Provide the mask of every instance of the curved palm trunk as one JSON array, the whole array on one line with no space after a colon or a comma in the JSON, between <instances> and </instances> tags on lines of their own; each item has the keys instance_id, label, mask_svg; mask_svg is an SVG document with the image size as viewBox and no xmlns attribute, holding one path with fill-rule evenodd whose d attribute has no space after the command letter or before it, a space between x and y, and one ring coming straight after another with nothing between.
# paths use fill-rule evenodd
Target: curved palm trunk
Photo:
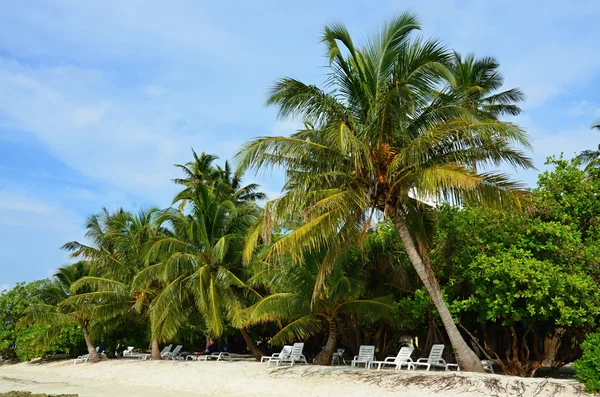
<instances>
[{"instance_id":1,"label":"curved palm trunk","mask_svg":"<svg viewBox=\"0 0 600 397\"><path fill-rule=\"evenodd\" d=\"M329 321L329 332L328 339L325 346L323 348L317 355L314 360L314 363L318 365L330 365L332 361L333 354L336 348L337 340L337 331L336 322L334 318Z\"/></svg>"},{"instance_id":2,"label":"curved palm trunk","mask_svg":"<svg viewBox=\"0 0 600 397\"><path fill-rule=\"evenodd\" d=\"M453 320L451 315L441 294L440 288L430 266L423 261L416 247L412 236L404 220L399 216L391 216L396 229L400 235L410 260L417 273L428 291L443 323L453 348L458 363L462 370L473 372L484 372L481 362L477 356L469 347L466 343Z\"/></svg>"},{"instance_id":3,"label":"curved palm trunk","mask_svg":"<svg viewBox=\"0 0 600 397\"><path fill-rule=\"evenodd\" d=\"M157 338L153 338L152 340L151 349L151 359L154 360L161 360L161 353L159 345L159 342Z\"/></svg>"},{"instance_id":4,"label":"curved palm trunk","mask_svg":"<svg viewBox=\"0 0 600 397\"><path fill-rule=\"evenodd\" d=\"M87 325L81 325L84 335L85 342L87 347L89 356L91 361L94 363L101 361L101 358L94 345L93 345L87 329Z\"/></svg>"},{"instance_id":5,"label":"curved palm trunk","mask_svg":"<svg viewBox=\"0 0 600 397\"><path fill-rule=\"evenodd\" d=\"M240 331L245 341L248 348L253 356L259 361L264 354L256 345L250 337L248 333L245 328L239 328Z\"/></svg>"}]
</instances>

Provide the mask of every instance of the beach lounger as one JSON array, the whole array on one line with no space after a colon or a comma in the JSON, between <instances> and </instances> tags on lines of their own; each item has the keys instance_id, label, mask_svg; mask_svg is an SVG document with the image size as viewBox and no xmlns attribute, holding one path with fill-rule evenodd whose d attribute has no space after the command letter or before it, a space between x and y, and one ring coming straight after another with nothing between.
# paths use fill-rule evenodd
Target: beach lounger
<instances>
[{"instance_id":1,"label":"beach lounger","mask_svg":"<svg viewBox=\"0 0 600 397\"><path fill-rule=\"evenodd\" d=\"M359 349L359 355L355 356L351 363L351 367L360 366L362 363L368 369L370 362L374 361L375 350L375 346L369 345L361 345Z\"/></svg>"},{"instance_id":2,"label":"beach lounger","mask_svg":"<svg viewBox=\"0 0 600 397\"><path fill-rule=\"evenodd\" d=\"M493 368L493 364L494 362L490 360L485 359L480 361L484 369L484 371L487 371L493 374L495 373L494 369ZM448 363L447 362L445 369L447 371L452 371L452 370L456 371L460 371L460 368L458 364Z\"/></svg>"},{"instance_id":3,"label":"beach lounger","mask_svg":"<svg viewBox=\"0 0 600 397\"><path fill-rule=\"evenodd\" d=\"M485 371L488 371L493 374L495 373L493 367L494 362L491 360L481 360L481 362L483 366Z\"/></svg>"},{"instance_id":4,"label":"beach lounger","mask_svg":"<svg viewBox=\"0 0 600 397\"><path fill-rule=\"evenodd\" d=\"M368 368L374 367L372 366L377 365L377 370L380 370L382 366L390 365L396 367L396 369L401 369L403 365L406 365L407 369L412 369L412 360L410 357L414 350L414 347L402 347L396 357L388 357L383 361L372 361L368 363Z\"/></svg>"},{"instance_id":5,"label":"beach lounger","mask_svg":"<svg viewBox=\"0 0 600 397\"><path fill-rule=\"evenodd\" d=\"M227 360L231 361L231 354L228 352L214 352L214 353L202 355L195 356L194 360L201 361L205 361L214 360L219 361L223 360Z\"/></svg>"},{"instance_id":6,"label":"beach lounger","mask_svg":"<svg viewBox=\"0 0 600 397\"><path fill-rule=\"evenodd\" d=\"M276 362L276 366L279 367L280 364L284 364L289 363L289 366L293 366L297 362L302 362L306 365L308 364L306 358L302 353L303 351L304 343L295 343L292 347L291 351L290 351L289 355L284 356L280 356L273 360Z\"/></svg>"},{"instance_id":7,"label":"beach lounger","mask_svg":"<svg viewBox=\"0 0 600 397\"><path fill-rule=\"evenodd\" d=\"M78 356L74 361L73 363L74 365L80 362L86 362L90 359L90 355L89 354L85 354L85 355ZM99 352L100 357L103 359L107 359L107 357L105 353L103 352ZM100 347L96 347L97 352L98 351Z\"/></svg>"},{"instance_id":8,"label":"beach lounger","mask_svg":"<svg viewBox=\"0 0 600 397\"><path fill-rule=\"evenodd\" d=\"M332 365L336 364L334 363L340 364L340 359L344 365L346 365L345 360L343 356L344 355L345 349L337 349L337 351L333 353L331 366Z\"/></svg>"},{"instance_id":9,"label":"beach lounger","mask_svg":"<svg viewBox=\"0 0 600 397\"><path fill-rule=\"evenodd\" d=\"M123 351L123 358L136 358L142 360L146 360L149 358L150 354L142 353L137 353L133 352L134 347L129 345L127 349Z\"/></svg>"},{"instance_id":10,"label":"beach lounger","mask_svg":"<svg viewBox=\"0 0 600 397\"><path fill-rule=\"evenodd\" d=\"M173 345L172 344L168 344L170 345L165 346L162 350L160 354L161 354L161 358L165 358L165 357L170 351Z\"/></svg>"},{"instance_id":11,"label":"beach lounger","mask_svg":"<svg viewBox=\"0 0 600 397\"><path fill-rule=\"evenodd\" d=\"M275 359L282 355L286 355L290 353L292 348L292 346L290 345L285 345L280 353L275 353L270 356L262 356L261 358L261 362L263 362L268 359L270 361L272 358Z\"/></svg>"},{"instance_id":12,"label":"beach lounger","mask_svg":"<svg viewBox=\"0 0 600 397\"><path fill-rule=\"evenodd\" d=\"M162 358L169 360L174 360L178 358L183 345L177 345L173 350L173 351L166 353Z\"/></svg>"},{"instance_id":13,"label":"beach lounger","mask_svg":"<svg viewBox=\"0 0 600 397\"><path fill-rule=\"evenodd\" d=\"M445 369L443 370L448 370L446 361L442 359L442 355L445 347L443 344L437 344L432 346L430 353L428 358L419 358L416 362L412 363L413 369L417 369L419 367L425 367L428 372L432 367L440 367Z\"/></svg>"}]
</instances>

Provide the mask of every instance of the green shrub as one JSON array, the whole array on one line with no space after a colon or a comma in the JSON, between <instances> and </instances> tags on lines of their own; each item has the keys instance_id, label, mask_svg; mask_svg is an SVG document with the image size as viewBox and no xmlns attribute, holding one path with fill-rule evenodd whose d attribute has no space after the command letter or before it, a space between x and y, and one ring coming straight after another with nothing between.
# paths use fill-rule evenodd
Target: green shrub
<instances>
[{"instance_id":1,"label":"green shrub","mask_svg":"<svg viewBox=\"0 0 600 397\"><path fill-rule=\"evenodd\" d=\"M581 358L575 361L573 368L579 380L584 383L585 387L588 392L596 393L600 392L600 333L596 333L588 335L588 336L581 346L583 351L583 354Z\"/></svg>"},{"instance_id":2,"label":"green shrub","mask_svg":"<svg viewBox=\"0 0 600 397\"><path fill-rule=\"evenodd\" d=\"M21 328L17 330L15 354L20 361L27 361L39 357L43 357L48 354L64 353L73 356L82 354L87 350L81 328L74 324L65 326L61 329L59 337L47 346L40 346L36 341L46 333L46 327L40 326Z\"/></svg>"}]
</instances>

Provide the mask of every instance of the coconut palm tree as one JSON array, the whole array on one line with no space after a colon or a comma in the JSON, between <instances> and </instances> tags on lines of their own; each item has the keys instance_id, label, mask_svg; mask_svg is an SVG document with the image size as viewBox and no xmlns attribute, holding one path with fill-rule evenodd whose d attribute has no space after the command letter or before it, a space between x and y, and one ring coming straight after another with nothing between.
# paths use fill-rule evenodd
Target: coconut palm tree
<instances>
[{"instance_id":1,"label":"coconut palm tree","mask_svg":"<svg viewBox=\"0 0 600 397\"><path fill-rule=\"evenodd\" d=\"M420 26L412 14L402 14L386 22L378 34L370 37L362 47L356 46L346 28L342 24L327 25L322 39L330 60L330 71L325 90L291 78L281 78L273 88L267 104L277 106L281 118L297 117L306 122L306 127L288 137L259 137L245 144L235 156L240 172L280 166L286 170L286 181L282 197L266 203L264 218L265 237L271 226L285 224L302 216L305 222L272 245L271 253L291 252L298 263L302 262L303 252L327 250L312 294L315 301L339 253L362 240L375 219L389 218L399 233L411 262L431 296L446 329L461 368L471 371L482 371L481 363L460 334L444 301L428 258L428 240L425 215L431 208L422 201L437 202L447 200L466 205L472 203L518 205L525 193L522 186L501 173L476 171L488 166L506 163L516 167L533 168L532 162L517 146L530 147L526 135L518 125L484 117L467 105L468 99L461 91L452 88L451 53L437 41L411 38L411 33ZM244 257L247 261L255 246L250 241Z\"/></svg>"},{"instance_id":2,"label":"coconut palm tree","mask_svg":"<svg viewBox=\"0 0 600 397\"><path fill-rule=\"evenodd\" d=\"M170 235L157 239L148 251L148 261L153 264L141 271L134 280L134 286L142 286L159 279L166 286L153 301L150 307L154 320L155 327L160 327L163 337L167 338L173 336L182 324L187 321L195 306L203 316L207 326L214 336L220 336L223 330L225 319L239 329L254 355L260 357L260 352L249 337L244 327L246 322L244 312L247 303L251 303L261 297L239 277L242 253L247 232L260 214L259 208L252 202L235 203L229 200L219 201L211 189L199 189L184 214L177 210L166 210L158 220L160 226L170 229Z\"/></svg>"},{"instance_id":3,"label":"coconut palm tree","mask_svg":"<svg viewBox=\"0 0 600 397\"><path fill-rule=\"evenodd\" d=\"M271 293L250 308L250 323L257 323L277 321L287 324L270 340L274 344L282 344L299 339L303 340L320 332L325 328L329 332L326 344L314 359L314 363L320 365L329 365L337 345L338 330L343 315L351 315L360 320L374 321L388 315L391 309L391 297L385 297L370 299L360 299L365 286L359 273L357 267L351 267L346 270L344 264L349 262L337 261L321 289L317 300L313 305L312 296L323 255L306 254L302 262L296 265L285 256L274 266L266 263L249 282L253 284L267 287Z\"/></svg>"},{"instance_id":4,"label":"coconut palm tree","mask_svg":"<svg viewBox=\"0 0 600 397\"><path fill-rule=\"evenodd\" d=\"M228 161L226 161L224 167L217 166L218 174L218 184L216 188L217 194L221 199L228 199L237 203L244 202L254 202L268 199L265 193L259 191L260 186L255 183L244 185L242 183L242 176L238 173L233 172Z\"/></svg>"},{"instance_id":5,"label":"coconut palm tree","mask_svg":"<svg viewBox=\"0 0 600 397\"><path fill-rule=\"evenodd\" d=\"M451 87L463 97L465 107L482 119L510 115L517 115L522 112L517 103L523 101L525 97L520 89L514 88L500 92L496 92L503 86L504 79L499 70L499 64L493 57L475 58L474 54L470 54L463 58L458 52L454 52L449 65L452 75Z\"/></svg>"},{"instance_id":6,"label":"coconut palm tree","mask_svg":"<svg viewBox=\"0 0 600 397\"><path fill-rule=\"evenodd\" d=\"M96 301L88 300L73 300L77 295L73 293L71 287L78 280L89 275L89 270L85 262L78 262L69 266L59 268L53 277L51 284L42 293L42 299L48 303L32 305L25 310L24 315L20 322L20 326L27 326L32 324L47 327L46 333L36 342L40 345L47 346L59 337L61 329L65 326L74 323L80 326L83 331L86 345L92 362L99 362L101 358L93 344L90 334L90 329L98 324L91 313Z\"/></svg>"},{"instance_id":7,"label":"coconut palm tree","mask_svg":"<svg viewBox=\"0 0 600 397\"><path fill-rule=\"evenodd\" d=\"M87 261L92 271L90 275L82 278L73 284L74 291L89 291L79 293L77 299L93 298L99 302L92 310L93 317L98 321L106 322L138 313L148 318L151 323L153 318L149 311L151 303L163 287L158 280L143 286L133 287L133 280L137 274L147 266L147 251L151 243L161 236L162 231L156 225L156 219L160 212L156 207L133 214L120 209L111 214L105 209L100 214L92 215L88 220L86 236L95 243L94 247L74 241L65 244L64 248L72 252L70 257ZM156 360L161 358L159 345L160 329L150 324L152 358Z\"/></svg>"},{"instance_id":8,"label":"coconut palm tree","mask_svg":"<svg viewBox=\"0 0 600 397\"><path fill-rule=\"evenodd\" d=\"M586 150L581 152L577 157L582 164L585 165L585 171L589 170L593 168L597 168L600 164L600 143L597 150ZM596 129L600 130L600 123L599 123L592 126L592 129Z\"/></svg>"},{"instance_id":9,"label":"coconut palm tree","mask_svg":"<svg viewBox=\"0 0 600 397\"><path fill-rule=\"evenodd\" d=\"M201 190L211 189L214 195L220 200L231 200L235 202L242 202L262 200L266 199L266 195L258 190L260 186L256 184L242 185L242 178L240 174L233 173L227 160L223 168L214 164L218 157L203 152L199 155L192 149L194 159L184 165L176 164L175 166L184 172L184 178L177 178L172 180L177 184L184 186L184 189L177 194L174 199L172 204L179 202L179 209L182 210L188 202L198 196Z\"/></svg>"}]
</instances>

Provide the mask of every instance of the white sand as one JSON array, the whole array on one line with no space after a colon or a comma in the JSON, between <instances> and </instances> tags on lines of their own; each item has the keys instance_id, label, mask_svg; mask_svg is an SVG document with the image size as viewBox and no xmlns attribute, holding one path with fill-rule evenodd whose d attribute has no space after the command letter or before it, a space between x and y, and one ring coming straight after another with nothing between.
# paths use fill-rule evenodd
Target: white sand
<instances>
[{"instance_id":1,"label":"white sand","mask_svg":"<svg viewBox=\"0 0 600 397\"><path fill-rule=\"evenodd\" d=\"M459 373L400 371L391 370L379 371L338 367L298 366L285 369L267 369L267 365L248 361L230 362L142 361L121 359L104 361L96 364L89 363L73 365L71 361L37 364L26 363L0 366L0 392L19 390L54 394L67 393L76 393L83 397L92 396L179 396L183 395L236 397L241 396L291 396L356 397L396 396L414 397L437 396L489 397L493 396L552 397L584 395L581 385L572 380L530 379L503 376Z\"/></svg>"}]
</instances>

